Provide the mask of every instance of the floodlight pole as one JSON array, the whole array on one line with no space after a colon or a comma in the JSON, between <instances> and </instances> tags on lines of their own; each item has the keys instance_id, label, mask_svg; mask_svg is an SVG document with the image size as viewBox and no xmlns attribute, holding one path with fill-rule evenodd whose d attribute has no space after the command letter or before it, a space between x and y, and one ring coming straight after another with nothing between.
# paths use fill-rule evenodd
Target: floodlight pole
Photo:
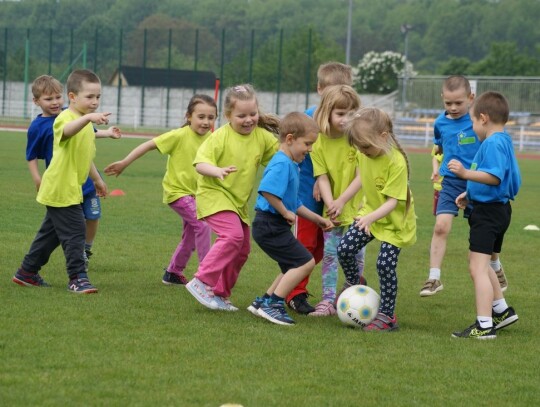
<instances>
[{"instance_id":1,"label":"floodlight pole","mask_svg":"<svg viewBox=\"0 0 540 407\"><path fill-rule=\"evenodd\" d=\"M408 60L408 36L409 32L413 29L412 25L405 23L401 27L401 31L404 35L404 52L405 60L403 73L402 100L402 110L405 111L406 109L407 98L406 93L407 88L408 72L408 68L407 64Z\"/></svg>"},{"instance_id":2,"label":"floodlight pole","mask_svg":"<svg viewBox=\"0 0 540 407\"><path fill-rule=\"evenodd\" d=\"M352 1L354 0L349 0L348 17L347 31L346 48L346 65L350 65L351 42L352 20Z\"/></svg>"}]
</instances>

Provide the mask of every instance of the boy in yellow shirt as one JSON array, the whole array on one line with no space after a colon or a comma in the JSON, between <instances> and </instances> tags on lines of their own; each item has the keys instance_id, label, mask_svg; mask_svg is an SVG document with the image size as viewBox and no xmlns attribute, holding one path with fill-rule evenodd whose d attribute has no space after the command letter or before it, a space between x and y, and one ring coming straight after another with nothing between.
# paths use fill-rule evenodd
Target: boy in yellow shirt
<instances>
[{"instance_id":1,"label":"boy in yellow shirt","mask_svg":"<svg viewBox=\"0 0 540 407\"><path fill-rule=\"evenodd\" d=\"M64 251L69 279L68 290L75 293L96 293L97 289L89 282L85 268L84 252L86 227L81 203L83 199L82 186L89 174L92 179L98 196L105 197L107 193L107 187L99 175L93 163L96 148L93 124L108 124L109 113L97 113L101 94L101 83L96 74L88 70L76 70L69 75L67 82L67 89L70 107L59 114L53 125L54 132L53 159L44 173L37 197L37 201L46 206L46 214L42 224L31 246L20 267L11 281L23 286L49 287L39 274L40 269L47 263L52 252L61 244Z\"/></svg>"}]
</instances>

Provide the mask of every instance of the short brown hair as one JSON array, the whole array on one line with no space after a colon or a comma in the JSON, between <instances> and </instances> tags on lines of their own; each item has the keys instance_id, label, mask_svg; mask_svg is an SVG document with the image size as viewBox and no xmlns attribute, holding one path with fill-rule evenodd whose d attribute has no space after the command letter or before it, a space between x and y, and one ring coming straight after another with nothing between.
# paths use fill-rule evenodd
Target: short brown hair
<instances>
[{"instance_id":1,"label":"short brown hair","mask_svg":"<svg viewBox=\"0 0 540 407\"><path fill-rule=\"evenodd\" d=\"M100 84L101 82L99 78L93 71L85 69L76 70L71 73L68 77L66 85L68 93L72 93L77 94L79 93L82 87L82 82L95 83Z\"/></svg>"},{"instance_id":2,"label":"short brown hair","mask_svg":"<svg viewBox=\"0 0 540 407\"><path fill-rule=\"evenodd\" d=\"M459 75L455 75L447 78L444 82L442 88L443 93L446 90L451 92L455 91L459 89L464 89L468 97L471 93L471 88L468 79L463 76Z\"/></svg>"},{"instance_id":3,"label":"short brown hair","mask_svg":"<svg viewBox=\"0 0 540 407\"><path fill-rule=\"evenodd\" d=\"M285 141L287 135L291 134L294 139L300 138L312 133L318 134L319 128L316 123L315 120L304 113L297 112L293 112L288 114L280 121L279 130L280 140L281 142Z\"/></svg>"},{"instance_id":4,"label":"short brown hair","mask_svg":"<svg viewBox=\"0 0 540 407\"><path fill-rule=\"evenodd\" d=\"M353 81L352 74L352 70L351 66L342 63L330 61L319 66L318 71L317 70L318 87L322 89L326 88L327 86L338 85L345 85L352 86Z\"/></svg>"},{"instance_id":5,"label":"short brown hair","mask_svg":"<svg viewBox=\"0 0 540 407\"><path fill-rule=\"evenodd\" d=\"M494 124L506 124L509 117L509 105L507 99L501 93L493 91L488 91L481 94L474 102L471 109L471 113L475 118L479 118L481 113L487 115Z\"/></svg>"},{"instance_id":6,"label":"short brown hair","mask_svg":"<svg viewBox=\"0 0 540 407\"><path fill-rule=\"evenodd\" d=\"M43 94L50 95L57 93L62 94L63 90L63 86L58 80L53 77L49 75L41 75L33 81L31 90L34 98L37 99L43 95Z\"/></svg>"}]
</instances>

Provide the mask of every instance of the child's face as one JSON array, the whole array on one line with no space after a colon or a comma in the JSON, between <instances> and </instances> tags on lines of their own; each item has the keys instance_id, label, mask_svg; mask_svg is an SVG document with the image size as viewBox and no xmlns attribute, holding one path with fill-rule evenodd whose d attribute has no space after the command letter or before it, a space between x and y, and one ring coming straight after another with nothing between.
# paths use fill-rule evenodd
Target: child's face
<instances>
[{"instance_id":1,"label":"child's face","mask_svg":"<svg viewBox=\"0 0 540 407\"><path fill-rule=\"evenodd\" d=\"M71 91L68 95L70 102L70 108L74 109L82 115L95 112L99 106L101 95L101 85L98 83L92 83L83 81L81 85L81 90L76 94Z\"/></svg>"},{"instance_id":2,"label":"child's face","mask_svg":"<svg viewBox=\"0 0 540 407\"><path fill-rule=\"evenodd\" d=\"M63 104L63 97L61 93L53 93L51 94L43 94L38 98L33 99L34 103L42 109L42 116L45 117L56 116L61 112Z\"/></svg>"},{"instance_id":3,"label":"child's face","mask_svg":"<svg viewBox=\"0 0 540 407\"><path fill-rule=\"evenodd\" d=\"M464 88L460 88L454 91L450 91L445 88L442 93L442 97L445 109L449 117L453 119L458 119L463 116L467 113L471 105L474 96L470 93L469 96Z\"/></svg>"},{"instance_id":4,"label":"child's face","mask_svg":"<svg viewBox=\"0 0 540 407\"><path fill-rule=\"evenodd\" d=\"M338 109L336 108L331 111L330 118L330 128L331 134L328 136L335 137L339 137L343 136L345 131L345 127L347 123L347 117L351 110L349 109Z\"/></svg>"},{"instance_id":5,"label":"child's face","mask_svg":"<svg viewBox=\"0 0 540 407\"><path fill-rule=\"evenodd\" d=\"M254 98L253 100L244 100L246 101L237 100L233 109L227 118L229 121L233 130L242 135L249 135L254 130L257 125L259 117L257 102Z\"/></svg>"},{"instance_id":6,"label":"child's face","mask_svg":"<svg viewBox=\"0 0 540 407\"><path fill-rule=\"evenodd\" d=\"M189 125L192 130L199 135L202 136L208 133L213 128L216 118L217 113L215 107L212 106L205 103L198 103L195 107L192 114L187 116L187 120L191 123Z\"/></svg>"},{"instance_id":7,"label":"child's face","mask_svg":"<svg viewBox=\"0 0 540 407\"><path fill-rule=\"evenodd\" d=\"M381 137L385 139L388 135L387 133L377 134L373 134L372 135L373 131L367 123L362 122L355 126L355 131L364 136L360 138L353 138L353 143L356 148L363 154L369 158L374 158L385 154L385 151L368 140L373 140L377 137Z\"/></svg>"},{"instance_id":8,"label":"child's face","mask_svg":"<svg viewBox=\"0 0 540 407\"><path fill-rule=\"evenodd\" d=\"M313 145L317 139L318 135L317 133L309 133L304 136L294 139L292 135L288 135L285 141L286 148L285 146L286 151L291 159L297 163L302 162L305 158L312 150Z\"/></svg>"}]
</instances>

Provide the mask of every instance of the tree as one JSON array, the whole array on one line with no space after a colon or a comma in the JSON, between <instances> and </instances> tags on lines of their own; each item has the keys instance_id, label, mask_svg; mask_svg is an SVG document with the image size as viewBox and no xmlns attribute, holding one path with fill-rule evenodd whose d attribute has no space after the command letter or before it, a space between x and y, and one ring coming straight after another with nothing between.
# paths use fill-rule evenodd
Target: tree
<instances>
[{"instance_id":1,"label":"tree","mask_svg":"<svg viewBox=\"0 0 540 407\"><path fill-rule=\"evenodd\" d=\"M540 63L539 59L519 52L516 43L505 42L503 43L496 43L492 44L489 54L483 59L477 63L472 65L471 70L471 74L476 75L499 76L531 76L540 75Z\"/></svg>"}]
</instances>

